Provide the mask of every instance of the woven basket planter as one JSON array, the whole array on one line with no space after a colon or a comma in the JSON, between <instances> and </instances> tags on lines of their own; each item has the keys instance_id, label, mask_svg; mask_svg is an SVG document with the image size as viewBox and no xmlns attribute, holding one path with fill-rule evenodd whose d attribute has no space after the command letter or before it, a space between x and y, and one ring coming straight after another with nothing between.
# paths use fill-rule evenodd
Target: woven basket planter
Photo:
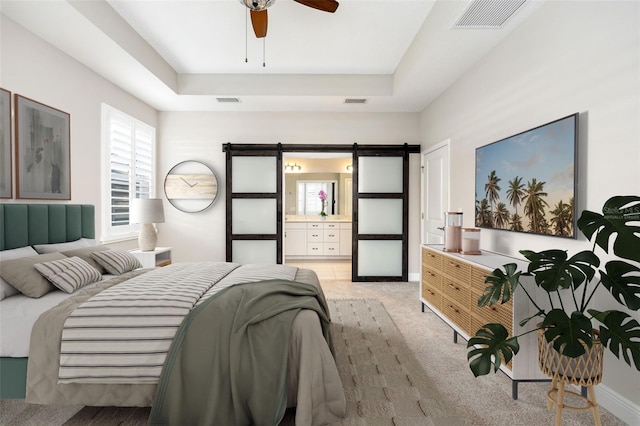
<instances>
[{"instance_id":1,"label":"woven basket planter","mask_svg":"<svg viewBox=\"0 0 640 426\"><path fill-rule=\"evenodd\" d=\"M562 413L564 408L576 411L591 410L593 414L595 425L601 426L598 407L595 394L594 386L602 382L604 347L599 339L594 339L592 347L586 348L586 353L581 356L573 358L559 354L545 338L543 329L538 329L538 355L539 367L543 373L552 378L552 384L547 396L549 410L556 409L555 425L560 426L562 422ZM565 393L582 399L586 405L581 407L569 405L564 402ZM565 390L566 383L582 386L588 390L588 397L569 390Z\"/></svg>"},{"instance_id":2,"label":"woven basket planter","mask_svg":"<svg viewBox=\"0 0 640 426\"><path fill-rule=\"evenodd\" d=\"M585 355L575 358L571 358L560 354L553 348L553 344L546 341L543 329L538 329L538 355L539 367L543 373L552 378L556 377L566 383L587 387L599 384L602 380L603 366L604 348L599 339L595 339L591 348L587 348Z\"/></svg>"}]
</instances>

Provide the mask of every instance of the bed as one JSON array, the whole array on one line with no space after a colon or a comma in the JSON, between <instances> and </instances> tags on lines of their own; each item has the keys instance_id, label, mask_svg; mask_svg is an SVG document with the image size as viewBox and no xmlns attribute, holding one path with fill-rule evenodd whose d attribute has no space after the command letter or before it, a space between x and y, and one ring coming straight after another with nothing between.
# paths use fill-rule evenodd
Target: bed
<instances>
[{"instance_id":1,"label":"bed","mask_svg":"<svg viewBox=\"0 0 640 426\"><path fill-rule=\"evenodd\" d=\"M64 338L76 328L72 326L74 313L101 298L113 293L130 293L141 287L150 292L151 283L159 288L183 281L190 289L203 281L212 282L198 290L196 306L208 304L207 299L246 288L257 288L267 281L299 282L301 287L312 290L319 301L325 300L314 271L279 265L239 265L220 262L201 262L190 264L176 264L163 268L140 269L132 268L121 273L108 269L102 279L69 294L54 290L38 298L30 298L20 294L3 295L0 307L2 333L0 337L0 374L2 398L26 398L27 402L46 404L109 406L151 406L155 396L162 364L149 374L132 374L128 377L113 379L113 374L82 380L74 369L79 365L77 360L67 361L66 349L76 338ZM301 309L291 324L291 337L286 355L288 360L286 391L287 407L296 407L296 424L320 424L332 421L344 415L345 399L335 363L329 350L330 336L323 335L321 315L308 309ZM93 247L95 215L92 205L50 204L6 204L0 207L0 256L34 247L73 248L64 252L79 256L91 263L89 255L99 251L97 259L116 251ZM58 254L43 265L55 264L61 260ZM79 314L75 321L92 321ZM82 250L64 244L83 244ZM65 355L61 366L60 347ZM69 376L63 376L63 371L72 371ZM111 353L109 349L95 352ZM27 332L31 339L23 339ZM21 343L13 342L21 337ZM188 280L179 277L190 276Z\"/></svg>"}]
</instances>

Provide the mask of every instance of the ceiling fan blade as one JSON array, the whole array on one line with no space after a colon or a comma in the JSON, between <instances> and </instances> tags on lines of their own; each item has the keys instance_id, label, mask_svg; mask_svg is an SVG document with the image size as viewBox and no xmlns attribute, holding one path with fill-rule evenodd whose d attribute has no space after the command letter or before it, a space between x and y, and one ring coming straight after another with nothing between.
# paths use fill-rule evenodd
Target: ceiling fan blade
<instances>
[{"instance_id":1,"label":"ceiling fan blade","mask_svg":"<svg viewBox=\"0 0 640 426\"><path fill-rule=\"evenodd\" d=\"M267 33L268 23L268 16L266 8L265 10L259 11L250 10L251 20L254 31L257 38L262 38L266 37Z\"/></svg>"},{"instance_id":2,"label":"ceiling fan blade","mask_svg":"<svg viewBox=\"0 0 640 426\"><path fill-rule=\"evenodd\" d=\"M299 3L304 5L318 10L332 13L336 11L339 5L338 1L334 0L293 0Z\"/></svg>"}]
</instances>

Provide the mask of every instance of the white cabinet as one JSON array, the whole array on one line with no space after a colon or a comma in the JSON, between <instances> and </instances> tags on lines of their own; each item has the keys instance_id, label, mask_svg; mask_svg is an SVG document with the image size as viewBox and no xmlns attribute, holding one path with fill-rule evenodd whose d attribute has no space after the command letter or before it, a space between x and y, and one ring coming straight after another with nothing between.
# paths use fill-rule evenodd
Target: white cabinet
<instances>
[{"instance_id":1,"label":"white cabinet","mask_svg":"<svg viewBox=\"0 0 640 426\"><path fill-rule=\"evenodd\" d=\"M318 221L310 222L296 221L285 223L285 255L295 257L301 256L318 257L322 257L351 256L351 222L322 222Z\"/></svg>"},{"instance_id":2,"label":"white cabinet","mask_svg":"<svg viewBox=\"0 0 640 426\"><path fill-rule=\"evenodd\" d=\"M285 256L300 256L306 255L307 249L307 229L305 223L287 223L285 226Z\"/></svg>"},{"instance_id":3,"label":"white cabinet","mask_svg":"<svg viewBox=\"0 0 640 426\"><path fill-rule=\"evenodd\" d=\"M340 225L339 234L340 242L339 240L340 246L340 256L352 256L352 222L342 222Z\"/></svg>"}]
</instances>

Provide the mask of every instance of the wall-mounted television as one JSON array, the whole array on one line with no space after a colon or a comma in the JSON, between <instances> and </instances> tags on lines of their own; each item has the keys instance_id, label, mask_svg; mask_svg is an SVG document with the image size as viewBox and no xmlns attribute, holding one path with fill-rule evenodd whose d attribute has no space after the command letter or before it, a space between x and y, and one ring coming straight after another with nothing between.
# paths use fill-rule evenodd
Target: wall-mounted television
<instances>
[{"instance_id":1,"label":"wall-mounted television","mask_svg":"<svg viewBox=\"0 0 640 426\"><path fill-rule=\"evenodd\" d=\"M577 155L578 139L578 112L476 149L475 194L475 223L476 227L571 238L575 238L576 208Z\"/></svg>"}]
</instances>

